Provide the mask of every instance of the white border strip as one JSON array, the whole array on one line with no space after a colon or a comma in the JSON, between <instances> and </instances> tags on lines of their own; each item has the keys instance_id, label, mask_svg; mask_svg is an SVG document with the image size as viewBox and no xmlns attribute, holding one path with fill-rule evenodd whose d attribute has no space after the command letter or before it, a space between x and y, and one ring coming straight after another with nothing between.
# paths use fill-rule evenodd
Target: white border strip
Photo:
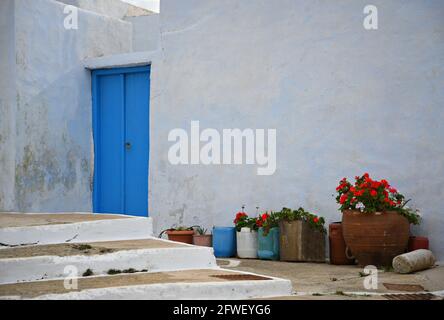
<instances>
[{"instance_id":1,"label":"white border strip","mask_svg":"<svg viewBox=\"0 0 444 320\"><path fill-rule=\"evenodd\" d=\"M105 288L95 289L89 289L78 292L72 292L64 294L49 294L40 296L34 299L45 300L140 300L214 300L233 299L237 300L242 299L265 298L284 296L288 296L292 294L292 286L291 281L274 277L263 276L272 279L270 280L235 281L217 282L175 283L168 283ZM253 273L233 271L232 270L218 269L221 271L256 275L261 276ZM16 299L19 297L2 297L2 299Z\"/></svg>"},{"instance_id":2,"label":"white border strip","mask_svg":"<svg viewBox=\"0 0 444 320\"><path fill-rule=\"evenodd\" d=\"M132 268L136 270L148 270L148 272L161 272L200 269L218 268L213 253L213 249L206 247L189 246L185 247L141 249L116 251L117 252L99 255L86 255L66 256L62 257L56 256L43 256L23 258L0 259L0 284L13 283L25 281L34 281L41 280L58 279L66 277L65 270L66 266L73 266L77 268L78 272L77 276L81 277L87 269L91 269L95 275L106 275L109 269L115 269L122 270Z\"/></svg>"},{"instance_id":3,"label":"white border strip","mask_svg":"<svg viewBox=\"0 0 444 320\"><path fill-rule=\"evenodd\" d=\"M151 237L153 233L152 218L138 217L130 217L122 219L110 219L61 224L45 225L22 227L16 227L0 228L0 243L15 246L25 244L47 244L88 242L105 241L126 240L141 239Z\"/></svg>"}]
</instances>

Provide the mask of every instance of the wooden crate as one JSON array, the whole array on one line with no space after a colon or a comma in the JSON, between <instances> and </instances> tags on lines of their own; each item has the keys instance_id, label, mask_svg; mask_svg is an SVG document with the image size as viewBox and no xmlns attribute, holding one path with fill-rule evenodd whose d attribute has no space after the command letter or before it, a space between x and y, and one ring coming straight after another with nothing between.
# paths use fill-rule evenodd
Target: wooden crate
<instances>
[{"instance_id":1,"label":"wooden crate","mask_svg":"<svg viewBox=\"0 0 444 320\"><path fill-rule=\"evenodd\" d=\"M280 257L281 261L313 262L325 262L325 234L318 230L314 229L305 221L298 220L289 222L283 221L280 222Z\"/></svg>"}]
</instances>

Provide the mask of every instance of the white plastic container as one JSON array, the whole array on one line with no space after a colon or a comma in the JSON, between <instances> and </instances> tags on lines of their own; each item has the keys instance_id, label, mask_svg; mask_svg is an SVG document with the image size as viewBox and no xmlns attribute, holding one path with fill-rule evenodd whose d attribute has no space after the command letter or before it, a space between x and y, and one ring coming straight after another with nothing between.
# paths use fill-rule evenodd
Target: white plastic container
<instances>
[{"instance_id":1,"label":"white plastic container","mask_svg":"<svg viewBox=\"0 0 444 320\"><path fill-rule=\"evenodd\" d=\"M249 258L253 259L257 258L258 242L258 236L257 231L252 231L250 228L246 227L241 229L241 231L236 233L237 247L237 254L239 258Z\"/></svg>"}]
</instances>

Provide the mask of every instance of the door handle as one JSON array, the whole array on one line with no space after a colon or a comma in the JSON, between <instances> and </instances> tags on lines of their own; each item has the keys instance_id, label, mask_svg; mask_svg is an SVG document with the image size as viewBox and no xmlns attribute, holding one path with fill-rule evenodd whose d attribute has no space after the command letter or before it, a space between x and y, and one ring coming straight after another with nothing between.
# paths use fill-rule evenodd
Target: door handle
<instances>
[{"instance_id":1,"label":"door handle","mask_svg":"<svg viewBox=\"0 0 444 320\"><path fill-rule=\"evenodd\" d=\"M130 142L126 142L125 144L125 148L128 150L130 150L132 146Z\"/></svg>"}]
</instances>

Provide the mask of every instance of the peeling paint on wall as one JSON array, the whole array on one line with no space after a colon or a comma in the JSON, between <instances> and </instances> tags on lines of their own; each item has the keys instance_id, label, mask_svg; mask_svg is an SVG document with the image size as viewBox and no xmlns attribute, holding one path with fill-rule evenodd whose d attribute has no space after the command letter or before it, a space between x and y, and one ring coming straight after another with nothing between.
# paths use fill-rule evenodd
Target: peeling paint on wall
<instances>
[{"instance_id":1,"label":"peeling paint on wall","mask_svg":"<svg viewBox=\"0 0 444 320\"><path fill-rule=\"evenodd\" d=\"M0 164L11 177L9 183L3 181L0 190L0 210L15 211L51 212L66 211L91 211L92 176L90 139L92 132L91 80L89 71L84 69L82 60L87 57L91 57L130 52L132 48L132 27L130 23L114 18L79 9L79 31L65 30L63 26L63 3L45 0L15 0L13 4L14 11L8 10L13 24L7 26L11 33L14 64L16 79L10 84L14 89L15 101L10 104L16 111L14 115L14 125L4 131L0 129L2 137L1 147L5 138L15 141L7 149L14 154L15 160L9 168L2 163L3 153L0 157ZM4 185L13 185L13 197L3 194ZM11 203L8 207L4 202L6 196Z\"/></svg>"}]
</instances>

